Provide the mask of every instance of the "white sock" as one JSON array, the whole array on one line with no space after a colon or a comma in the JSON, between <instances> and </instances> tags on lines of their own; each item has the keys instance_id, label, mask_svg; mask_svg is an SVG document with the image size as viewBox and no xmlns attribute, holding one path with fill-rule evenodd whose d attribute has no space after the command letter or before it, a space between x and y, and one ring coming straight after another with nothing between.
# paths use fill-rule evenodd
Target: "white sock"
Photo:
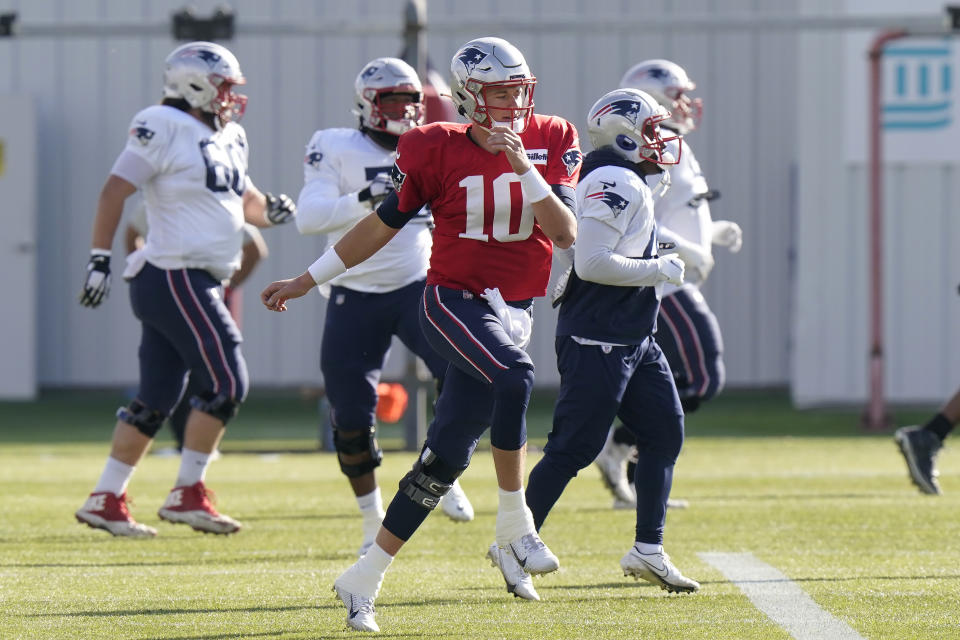
<instances>
[{"instance_id":1,"label":"white sock","mask_svg":"<svg viewBox=\"0 0 960 640\"><path fill-rule=\"evenodd\" d=\"M119 496L124 493L136 467L124 463L112 457L108 457L104 468L93 493L110 492Z\"/></svg>"},{"instance_id":2,"label":"white sock","mask_svg":"<svg viewBox=\"0 0 960 640\"><path fill-rule=\"evenodd\" d=\"M532 514L526 505L523 490L513 491L498 489L499 500L496 524L496 542L500 547L508 546L510 542L522 536L535 532Z\"/></svg>"},{"instance_id":3,"label":"white sock","mask_svg":"<svg viewBox=\"0 0 960 640\"><path fill-rule=\"evenodd\" d=\"M351 592L364 597L375 598L379 592L386 571L394 559L378 545L374 543L363 557L362 557L336 580L335 584Z\"/></svg>"},{"instance_id":4,"label":"white sock","mask_svg":"<svg viewBox=\"0 0 960 640\"><path fill-rule=\"evenodd\" d=\"M636 541L634 546L637 550L639 552L644 555L659 554L663 552L662 544L653 544Z\"/></svg>"},{"instance_id":5,"label":"white sock","mask_svg":"<svg viewBox=\"0 0 960 640\"><path fill-rule=\"evenodd\" d=\"M175 486L180 487L193 485L204 480L206 471L210 462L211 454L198 452L183 447L181 455L181 463Z\"/></svg>"},{"instance_id":6,"label":"white sock","mask_svg":"<svg viewBox=\"0 0 960 640\"><path fill-rule=\"evenodd\" d=\"M363 536L364 543L374 540L376 536L385 515L382 502L381 492L379 486L375 490L365 495L356 497L359 508L362 516Z\"/></svg>"}]
</instances>

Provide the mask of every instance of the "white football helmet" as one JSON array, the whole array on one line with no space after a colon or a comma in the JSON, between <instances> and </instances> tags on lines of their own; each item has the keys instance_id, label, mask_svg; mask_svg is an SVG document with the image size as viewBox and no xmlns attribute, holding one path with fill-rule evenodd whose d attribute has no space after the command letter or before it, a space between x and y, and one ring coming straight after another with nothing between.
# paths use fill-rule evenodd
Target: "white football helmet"
<instances>
[{"instance_id":1,"label":"white football helmet","mask_svg":"<svg viewBox=\"0 0 960 640\"><path fill-rule=\"evenodd\" d=\"M677 64L663 59L651 59L639 63L627 71L621 80L620 87L638 89L652 96L671 113L671 118L663 124L673 129L684 136L698 126L702 115L702 102L700 98L691 99L686 93L695 89L696 85L689 78L685 70Z\"/></svg>"},{"instance_id":2,"label":"white football helmet","mask_svg":"<svg viewBox=\"0 0 960 640\"><path fill-rule=\"evenodd\" d=\"M489 88L508 88L519 87L521 91L520 106L496 110L512 112L511 122L505 124L521 134L529 123L534 108L533 95L536 83L521 52L506 40L493 37L483 37L468 42L456 52L451 63L451 97L459 112L469 120L489 129L497 124L488 114L484 91Z\"/></svg>"},{"instance_id":3,"label":"white football helmet","mask_svg":"<svg viewBox=\"0 0 960 640\"><path fill-rule=\"evenodd\" d=\"M164 75L164 98L182 98L192 107L218 116L221 123L240 120L245 110L248 97L233 92L233 86L247 83L236 58L226 47L210 42L196 41L179 46L166 57Z\"/></svg>"},{"instance_id":4,"label":"white football helmet","mask_svg":"<svg viewBox=\"0 0 960 640\"><path fill-rule=\"evenodd\" d=\"M382 57L373 60L366 64L357 77L355 83L355 94L356 108L353 112L361 118L361 127L385 132L397 136L423 123L424 116L423 93L422 85L415 70L406 62L398 58ZM381 98L387 94L406 93L414 95L414 103L407 104L399 115L388 114L381 104Z\"/></svg>"},{"instance_id":5,"label":"white football helmet","mask_svg":"<svg viewBox=\"0 0 960 640\"><path fill-rule=\"evenodd\" d=\"M647 93L633 89L618 89L605 94L591 108L588 114L588 134L595 149L608 147L626 160L635 163L647 160L661 166L676 164L679 160L683 142L678 134L664 138L659 125L669 119L670 113ZM667 142L676 141L676 155L667 150Z\"/></svg>"}]
</instances>

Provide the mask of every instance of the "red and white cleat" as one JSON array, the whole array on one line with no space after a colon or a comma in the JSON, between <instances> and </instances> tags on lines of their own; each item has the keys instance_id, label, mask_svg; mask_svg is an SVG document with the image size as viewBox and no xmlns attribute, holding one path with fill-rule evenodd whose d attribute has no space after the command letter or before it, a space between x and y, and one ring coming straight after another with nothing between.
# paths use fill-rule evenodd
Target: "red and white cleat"
<instances>
[{"instance_id":1,"label":"red and white cleat","mask_svg":"<svg viewBox=\"0 0 960 640\"><path fill-rule=\"evenodd\" d=\"M84 505L74 513L77 521L91 527L106 530L115 536L138 537L153 537L158 533L154 528L138 523L133 519L127 507L127 497L126 493L118 495L108 492L91 493Z\"/></svg>"},{"instance_id":2,"label":"red and white cleat","mask_svg":"<svg viewBox=\"0 0 960 640\"><path fill-rule=\"evenodd\" d=\"M171 490L164 504L158 512L158 516L163 520L173 523L182 523L190 526L195 530L207 533L222 534L230 534L240 530L241 524L228 516L218 513L213 506L215 496L212 491L206 488L202 481L192 485L177 487Z\"/></svg>"}]
</instances>

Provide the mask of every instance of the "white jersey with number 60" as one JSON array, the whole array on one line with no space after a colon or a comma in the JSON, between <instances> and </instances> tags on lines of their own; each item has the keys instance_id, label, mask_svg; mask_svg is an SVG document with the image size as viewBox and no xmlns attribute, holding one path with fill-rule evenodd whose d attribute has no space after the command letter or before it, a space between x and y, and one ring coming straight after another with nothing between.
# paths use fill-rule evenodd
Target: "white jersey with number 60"
<instances>
[{"instance_id":1,"label":"white jersey with number 60","mask_svg":"<svg viewBox=\"0 0 960 640\"><path fill-rule=\"evenodd\" d=\"M221 130L215 131L189 114L170 106L156 105L140 111L131 123L125 152L136 154L154 170L141 185L146 209L148 232L144 249L131 256L132 260L146 260L160 269L201 268L221 279L228 278L239 266L244 221L242 197L247 184L248 150L244 129L236 123L229 123Z\"/></svg>"}]
</instances>

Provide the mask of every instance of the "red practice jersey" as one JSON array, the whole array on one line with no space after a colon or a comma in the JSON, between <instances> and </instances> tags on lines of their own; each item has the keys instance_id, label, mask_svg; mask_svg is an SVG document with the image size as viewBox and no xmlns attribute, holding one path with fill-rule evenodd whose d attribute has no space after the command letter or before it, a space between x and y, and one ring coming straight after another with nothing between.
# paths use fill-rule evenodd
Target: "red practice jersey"
<instances>
[{"instance_id":1,"label":"red practice jersey","mask_svg":"<svg viewBox=\"0 0 960 640\"><path fill-rule=\"evenodd\" d=\"M470 291L478 295L486 288L498 288L506 301L517 301L544 295L551 270L552 244L535 220L530 203L525 199L519 180L503 153L493 155L473 142L467 135L469 124L435 123L412 129L400 137L394 177L398 185L399 211L416 211L429 203L434 219L433 244L427 283ZM574 126L562 118L534 114L527 128L520 136L532 165L552 185L576 186L581 162L578 135Z\"/></svg>"}]
</instances>

